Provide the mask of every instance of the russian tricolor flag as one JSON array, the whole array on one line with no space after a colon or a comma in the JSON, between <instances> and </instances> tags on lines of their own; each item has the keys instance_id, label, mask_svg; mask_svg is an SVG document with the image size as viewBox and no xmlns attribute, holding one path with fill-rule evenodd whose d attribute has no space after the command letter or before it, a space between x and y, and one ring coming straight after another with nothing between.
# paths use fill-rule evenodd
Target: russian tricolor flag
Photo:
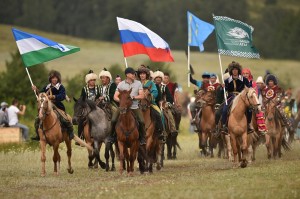
<instances>
[{"instance_id":1,"label":"russian tricolor flag","mask_svg":"<svg viewBox=\"0 0 300 199\"><path fill-rule=\"evenodd\" d=\"M151 61L158 62L173 62L174 60L171 54L171 51L167 42L166 42L158 35L146 27L141 24L134 21L122 18L117 17L118 26L120 33L124 57L132 56L138 54L145 54L150 57Z\"/></svg>"}]
</instances>

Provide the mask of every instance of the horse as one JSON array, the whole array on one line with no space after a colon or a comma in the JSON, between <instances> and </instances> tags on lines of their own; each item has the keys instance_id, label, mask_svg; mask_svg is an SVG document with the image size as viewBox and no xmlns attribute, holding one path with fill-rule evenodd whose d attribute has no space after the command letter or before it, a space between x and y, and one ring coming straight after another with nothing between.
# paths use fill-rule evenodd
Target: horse
<instances>
[{"instance_id":1,"label":"horse","mask_svg":"<svg viewBox=\"0 0 300 199\"><path fill-rule=\"evenodd\" d=\"M129 176L133 175L134 167L134 162L136 159L139 148L139 139L138 141L139 136L138 125L134 115L130 108L132 104L132 100L130 95L132 88L129 91L125 90L119 90L119 100L120 98L119 108L120 114L116 125L116 129L117 139L120 156L120 169L119 171L121 175L124 169L125 159L127 164L127 172ZM128 150L129 147L129 152Z\"/></svg>"},{"instance_id":2,"label":"horse","mask_svg":"<svg viewBox=\"0 0 300 199\"><path fill-rule=\"evenodd\" d=\"M68 160L68 173L73 174L74 171L71 165L71 154L72 156L71 140L68 134L65 129L62 129L58 116L54 111L52 103L48 98L47 93L40 93L37 100L38 104L38 116L40 120L40 124L42 124L38 129L38 133L40 138L41 158L42 166L41 177L46 175L45 165L46 157L45 152L46 154L46 143L53 147L54 155L53 153L54 171L54 175L59 175L60 169L60 162L61 158L59 152L58 153L59 144L64 141L66 143ZM72 118L69 115L66 116L70 119Z\"/></svg>"},{"instance_id":3,"label":"horse","mask_svg":"<svg viewBox=\"0 0 300 199\"><path fill-rule=\"evenodd\" d=\"M153 171L153 164L156 163L156 169L159 170L161 169L161 159L160 161L161 155L161 143L157 136L159 136L156 132L155 126L156 128L155 119L156 119L153 114L151 108L152 100L152 96L150 91L151 87L151 84L150 87L146 88L143 89L145 97L145 98L140 101L140 108L141 108L145 123L146 139L146 152L148 161L146 166L148 167L150 173L154 172Z\"/></svg>"},{"instance_id":4,"label":"horse","mask_svg":"<svg viewBox=\"0 0 300 199\"><path fill-rule=\"evenodd\" d=\"M249 108L257 110L259 105L259 102L256 93L255 89L251 88L245 87L243 91L237 95L233 101L228 120L228 131L230 135L231 145L233 150L234 160L234 167L238 167L238 160L237 155L239 155L239 159L241 162L240 166L243 168L247 167L247 160L246 158L248 154L248 147L249 147L247 131L247 119L245 113L248 107Z\"/></svg>"},{"instance_id":5,"label":"horse","mask_svg":"<svg viewBox=\"0 0 300 199\"><path fill-rule=\"evenodd\" d=\"M178 117L176 121L172 110L171 105L167 102L165 98L164 97L160 103L161 110L162 110L165 121L165 129L167 133L166 146L167 144L167 159L172 160L177 159L177 146L180 150L181 149L180 145L178 143L177 139L178 133L174 134L170 132L170 125L169 127L170 122L168 121L169 117L173 117L173 118L175 121L175 127L178 132L179 128L179 119ZM165 144L163 144L161 148L161 166L163 166L164 154Z\"/></svg>"},{"instance_id":6,"label":"horse","mask_svg":"<svg viewBox=\"0 0 300 199\"><path fill-rule=\"evenodd\" d=\"M213 149L215 144L215 142L213 142L212 132L215 128L215 99L216 95L215 90L210 89L212 90L202 91L199 97L201 98L196 101L200 103L202 108L201 109L201 116L198 115L198 118L196 122L197 128L201 130L198 132L199 142L199 146L202 150L204 156L207 156L208 154L206 149L208 140L209 138L209 143L210 157L214 157L213 153Z\"/></svg>"},{"instance_id":7,"label":"horse","mask_svg":"<svg viewBox=\"0 0 300 199\"><path fill-rule=\"evenodd\" d=\"M281 144L283 140L284 128L280 120L280 114L276 107L277 103L273 98L272 100L268 100L265 105L266 111L265 109L266 124L267 128L268 128L266 144L268 155L268 159L271 159L272 156L275 160L277 156L280 158L282 154L281 151Z\"/></svg>"},{"instance_id":8,"label":"horse","mask_svg":"<svg viewBox=\"0 0 300 199\"><path fill-rule=\"evenodd\" d=\"M84 98L79 98L77 101L74 97L75 104L74 105L74 113L73 120L78 123L79 120L84 121L84 127L83 134L87 144L93 147L93 150L88 150L88 154L89 160L88 167L91 168L94 166L94 168L97 168L99 162L100 167L108 172L110 168L109 163L109 152L112 159L112 164L111 171L115 171L115 167L114 162L115 154L113 150L112 143L108 142L108 138L111 132L111 124L106 115L104 111L100 108L96 106L95 102ZM100 150L102 143L105 143L105 156L106 162L101 161L100 156ZM94 158L96 158L95 164L93 162Z\"/></svg>"}]
</instances>

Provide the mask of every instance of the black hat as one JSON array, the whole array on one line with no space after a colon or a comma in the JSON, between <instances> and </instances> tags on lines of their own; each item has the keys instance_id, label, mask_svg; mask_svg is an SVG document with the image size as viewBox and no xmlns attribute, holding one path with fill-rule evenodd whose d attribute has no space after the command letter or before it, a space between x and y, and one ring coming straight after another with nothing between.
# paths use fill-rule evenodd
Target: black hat
<instances>
[{"instance_id":1,"label":"black hat","mask_svg":"<svg viewBox=\"0 0 300 199\"><path fill-rule=\"evenodd\" d=\"M145 73L146 74L146 78L149 79L150 77L150 71L146 66L142 65L138 68L137 74L138 72L138 77L141 73Z\"/></svg>"},{"instance_id":2,"label":"black hat","mask_svg":"<svg viewBox=\"0 0 300 199\"><path fill-rule=\"evenodd\" d=\"M51 80L54 76L55 77L57 78L59 83L61 83L61 75L58 71L54 70L51 70L49 73L49 78L48 79L51 84Z\"/></svg>"},{"instance_id":3,"label":"black hat","mask_svg":"<svg viewBox=\"0 0 300 199\"><path fill-rule=\"evenodd\" d=\"M232 75L232 71L233 69L237 69L238 70L238 74L242 75L241 74L242 70L242 67L238 62L232 61L232 63L230 63L228 67L229 73L231 75Z\"/></svg>"},{"instance_id":4,"label":"black hat","mask_svg":"<svg viewBox=\"0 0 300 199\"><path fill-rule=\"evenodd\" d=\"M129 74L127 73L135 74L135 72L136 72L133 68L129 67L125 69L125 75Z\"/></svg>"},{"instance_id":5,"label":"black hat","mask_svg":"<svg viewBox=\"0 0 300 199\"><path fill-rule=\"evenodd\" d=\"M266 78L265 82L267 86L268 82L272 80L276 86L278 83L278 81L275 75L271 74L268 74L266 77Z\"/></svg>"}]
</instances>

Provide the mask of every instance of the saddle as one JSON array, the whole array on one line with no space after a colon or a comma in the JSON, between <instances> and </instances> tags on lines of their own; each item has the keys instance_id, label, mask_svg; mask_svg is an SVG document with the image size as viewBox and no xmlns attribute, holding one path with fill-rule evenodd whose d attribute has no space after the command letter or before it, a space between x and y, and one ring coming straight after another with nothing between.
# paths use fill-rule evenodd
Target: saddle
<instances>
[{"instance_id":1,"label":"saddle","mask_svg":"<svg viewBox=\"0 0 300 199\"><path fill-rule=\"evenodd\" d=\"M105 113L106 117L107 117L108 121L111 121L112 117L112 105L109 103L98 103L97 106L102 109Z\"/></svg>"}]
</instances>

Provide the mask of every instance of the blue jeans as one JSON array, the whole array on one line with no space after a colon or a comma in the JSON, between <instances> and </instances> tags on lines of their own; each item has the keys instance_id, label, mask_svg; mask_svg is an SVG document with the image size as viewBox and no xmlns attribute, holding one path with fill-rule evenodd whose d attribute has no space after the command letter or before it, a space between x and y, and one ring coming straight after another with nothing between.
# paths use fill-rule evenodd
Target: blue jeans
<instances>
[{"instance_id":1,"label":"blue jeans","mask_svg":"<svg viewBox=\"0 0 300 199\"><path fill-rule=\"evenodd\" d=\"M17 123L17 124L10 126L13 127L18 127L22 129L22 135L24 140L27 141L29 138L29 128L26 126L20 123Z\"/></svg>"}]
</instances>

